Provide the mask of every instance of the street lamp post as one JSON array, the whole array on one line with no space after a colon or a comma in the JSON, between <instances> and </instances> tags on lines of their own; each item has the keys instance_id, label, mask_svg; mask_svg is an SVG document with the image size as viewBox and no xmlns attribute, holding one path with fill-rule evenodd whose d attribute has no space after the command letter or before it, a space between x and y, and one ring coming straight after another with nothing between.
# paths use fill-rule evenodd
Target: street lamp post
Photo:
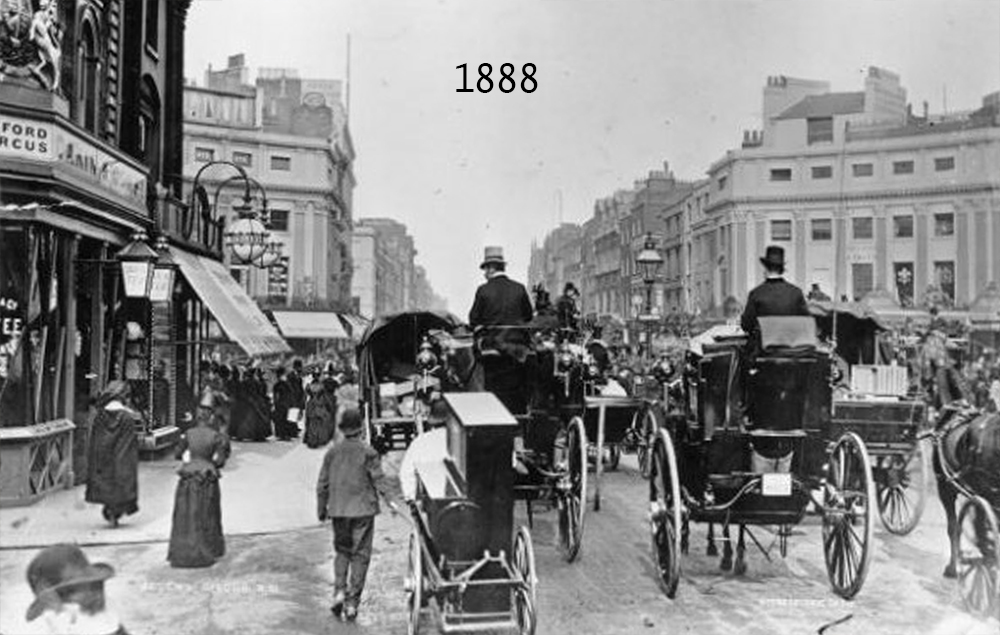
<instances>
[{"instance_id":1,"label":"street lamp post","mask_svg":"<svg viewBox=\"0 0 1000 635\"><path fill-rule=\"evenodd\" d=\"M646 300L644 313L639 319L645 323L646 343L646 358L647 362L651 359L652 325L656 318L653 314L652 299L652 292L658 272L663 263L663 259L657 249L657 244L651 233L647 232L643 248L636 258L636 263L642 274L646 289Z\"/></svg>"}]
</instances>

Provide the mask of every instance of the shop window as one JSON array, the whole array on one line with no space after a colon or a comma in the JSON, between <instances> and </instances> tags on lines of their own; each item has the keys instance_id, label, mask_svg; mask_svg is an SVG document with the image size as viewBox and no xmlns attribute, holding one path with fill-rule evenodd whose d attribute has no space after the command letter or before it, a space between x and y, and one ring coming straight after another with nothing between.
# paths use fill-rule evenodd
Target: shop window
<instances>
[{"instance_id":1,"label":"shop window","mask_svg":"<svg viewBox=\"0 0 1000 635\"><path fill-rule=\"evenodd\" d=\"M948 237L954 235L954 214L950 213L940 213L934 215L935 229L935 236L940 237Z\"/></svg>"},{"instance_id":2,"label":"shop window","mask_svg":"<svg viewBox=\"0 0 1000 635\"><path fill-rule=\"evenodd\" d=\"M771 220L771 240L775 242L788 242L792 240L792 224L791 220Z\"/></svg>"},{"instance_id":3,"label":"shop window","mask_svg":"<svg viewBox=\"0 0 1000 635\"><path fill-rule=\"evenodd\" d=\"M828 179L832 178L832 166L813 166L811 169L812 179Z\"/></svg>"},{"instance_id":4,"label":"shop window","mask_svg":"<svg viewBox=\"0 0 1000 635\"><path fill-rule=\"evenodd\" d=\"M770 170L770 180L778 182L787 182L792 180L792 170L789 168L776 168Z\"/></svg>"},{"instance_id":5,"label":"shop window","mask_svg":"<svg viewBox=\"0 0 1000 635\"><path fill-rule=\"evenodd\" d=\"M813 241L828 241L832 240L832 219L813 219L811 222L811 233Z\"/></svg>"},{"instance_id":6,"label":"shop window","mask_svg":"<svg viewBox=\"0 0 1000 635\"><path fill-rule=\"evenodd\" d=\"M869 177L873 176L873 163L857 163L852 165L852 173L854 177Z\"/></svg>"},{"instance_id":7,"label":"shop window","mask_svg":"<svg viewBox=\"0 0 1000 635\"><path fill-rule=\"evenodd\" d=\"M914 173L914 161L910 160L905 161L899 161L893 162L893 173L897 175L905 175Z\"/></svg>"},{"instance_id":8,"label":"shop window","mask_svg":"<svg viewBox=\"0 0 1000 635\"><path fill-rule=\"evenodd\" d=\"M852 286L855 301L859 301L866 295L873 290L873 284L874 280L872 263L852 263Z\"/></svg>"},{"instance_id":9,"label":"shop window","mask_svg":"<svg viewBox=\"0 0 1000 635\"><path fill-rule=\"evenodd\" d=\"M897 238L912 238L914 234L914 217L911 215L898 215L893 217L894 237Z\"/></svg>"},{"instance_id":10,"label":"shop window","mask_svg":"<svg viewBox=\"0 0 1000 635\"><path fill-rule=\"evenodd\" d=\"M858 217L852 219L852 234L854 239L859 240L869 240L873 238L873 219L870 217Z\"/></svg>"},{"instance_id":11,"label":"shop window","mask_svg":"<svg viewBox=\"0 0 1000 635\"><path fill-rule=\"evenodd\" d=\"M290 157L282 156L272 156L270 163L271 170L278 171L290 171L291 160Z\"/></svg>"},{"instance_id":12,"label":"shop window","mask_svg":"<svg viewBox=\"0 0 1000 635\"><path fill-rule=\"evenodd\" d=\"M952 171L955 167L955 161L954 157L939 157L934 159L935 171L939 172L946 171Z\"/></svg>"}]
</instances>

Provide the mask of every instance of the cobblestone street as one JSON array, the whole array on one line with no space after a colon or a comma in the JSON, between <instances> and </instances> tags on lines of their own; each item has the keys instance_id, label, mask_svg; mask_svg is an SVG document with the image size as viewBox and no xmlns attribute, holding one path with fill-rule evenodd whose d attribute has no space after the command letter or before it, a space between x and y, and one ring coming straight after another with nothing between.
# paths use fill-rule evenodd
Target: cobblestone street
<instances>
[{"instance_id":1,"label":"cobblestone street","mask_svg":"<svg viewBox=\"0 0 1000 635\"><path fill-rule=\"evenodd\" d=\"M693 529L691 553L683 558L681 586L676 600L666 599L654 581L645 521L645 485L635 469L635 457L625 456L620 471L605 475L602 511L588 512L581 560L565 564L554 545L554 512L536 511L533 533L539 576L539 633L591 634L662 633L815 633L831 623L824 633L839 635L933 633L996 635L998 624L978 622L964 615L952 584L940 576L945 556L943 517L936 499L930 500L922 524L907 538L894 538L877 528L872 569L863 591L854 602L843 602L829 591L818 541L820 526L813 518L795 531L787 559L769 562L758 552L750 552L748 573L743 579L719 572L716 559L704 557L704 527ZM161 541L87 547L90 560L112 562L118 573L107 585L111 600L132 633L167 634L285 633L294 634L348 632L389 634L406 632L403 585L409 525L404 519L385 513L377 519L374 557L357 626L339 624L328 612L332 581L332 548L329 528L316 524L258 534L230 535L227 556L211 569L171 569L165 561L166 543ZM4 549L0 554L4 634L31 599L23 574L35 549ZM226 476L226 485L255 477L237 472ZM422 627L434 633L434 615L427 613ZM392 472L400 455L394 454L385 462ZM298 452L289 452L285 462L302 461ZM757 532L762 544L770 542L766 532ZM519 522L524 522L523 506L518 508ZM259 463L246 459L246 469ZM237 506L230 496L226 508Z\"/></svg>"}]
</instances>

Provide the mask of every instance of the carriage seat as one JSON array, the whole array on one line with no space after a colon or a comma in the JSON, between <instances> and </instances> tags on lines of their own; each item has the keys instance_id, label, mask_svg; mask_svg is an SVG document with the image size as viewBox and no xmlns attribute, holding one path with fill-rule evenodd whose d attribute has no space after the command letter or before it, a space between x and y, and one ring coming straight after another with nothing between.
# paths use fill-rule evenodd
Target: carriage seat
<instances>
[{"instance_id":1,"label":"carriage seat","mask_svg":"<svg viewBox=\"0 0 1000 635\"><path fill-rule=\"evenodd\" d=\"M449 561L467 561L480 557L486 546L486 532L482 530L483 518L481 507L468 498L466 484L455 462L448 456L441 460L415 463L418 498L427 518L426 528L429 546L436 561L442 556Z\"/></svg>"},{"instance_id":2,"label":"carriage seat","mask_svg":"<svg viewBox=\"0 0 1000 635\"><path fill-rule=\"evenodd\" d=\"M815 319L810 316L765 316L758 319L760 328L761 342L761 352L759 356L770 357L770 356L793 357L810 354L816 351L818 344Z\"/></svg>"}]
</instances>

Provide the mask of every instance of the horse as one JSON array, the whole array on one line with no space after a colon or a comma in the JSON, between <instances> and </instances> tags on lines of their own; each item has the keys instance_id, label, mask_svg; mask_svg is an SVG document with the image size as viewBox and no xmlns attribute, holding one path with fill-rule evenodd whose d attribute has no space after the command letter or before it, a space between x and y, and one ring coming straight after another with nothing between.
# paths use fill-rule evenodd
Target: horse
<instances>
[{"instance_id":1,"label":"horse","mask_svg":"<svg viewBox=\"0 0 1000 635\"><path fill-rule=\"evenodd\" d=\"M950 558L944 572L946 578L955 578L957 573L958 543L956 502L958 494L966 492L982 497L996 509L1000 511L1000 413L985 412L972 408L961 408L953 403L944 407L935 424L934 434L937 440L938 448L933 461L939 496L945 512L950 546Z\"/></svg>"}]
</instances>

